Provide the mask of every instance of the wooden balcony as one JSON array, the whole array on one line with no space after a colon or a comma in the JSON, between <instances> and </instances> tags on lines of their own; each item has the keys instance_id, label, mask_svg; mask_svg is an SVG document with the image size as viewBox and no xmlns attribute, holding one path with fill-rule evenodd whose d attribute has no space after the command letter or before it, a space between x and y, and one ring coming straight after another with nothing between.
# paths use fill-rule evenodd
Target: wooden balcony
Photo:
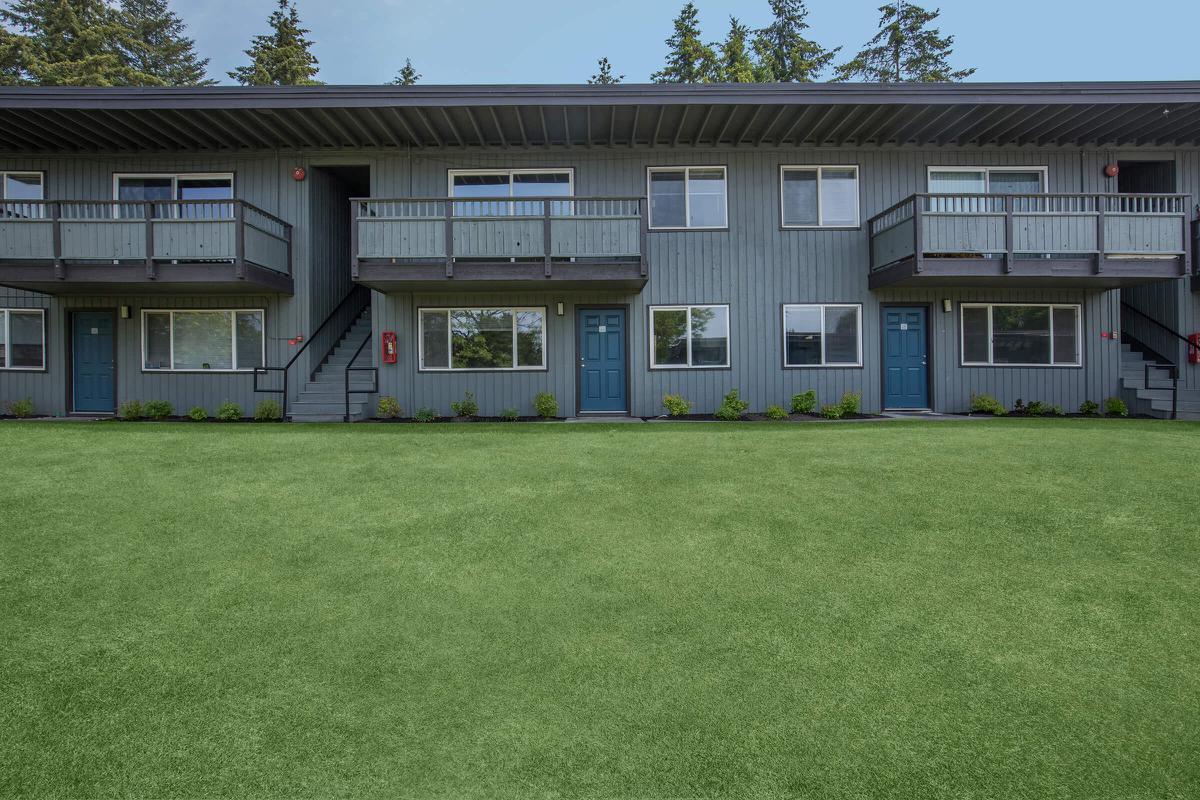
<instances>
[{"instance_id":1,"label":"wooden balcony","mask_svg":"<svg viewBox=\"0 0 1200 800\"><path fill-rule=\"evenodd\" d=\"M352 199L353 280L379 291L455 291L555 289L604 289L640 291L648 280L646 200L638 197L546 197L513 199L497 198Z\"/></svg>"},{"instance_id":2,"label":"wooden balcony","mask_svg":"<svg viewBox=\"0 0 1200 800\"><path fill-rule=\"evenodd\" d=\"M0 202L0 285L50 294L233 293L292 293L292 225L242 200L154 201L65 201Z\"/></svg>"},{"instance_id":3,"label":"wooden balcony","mask_svg":"<svg viewBox=\"0 0 1200 800\"><path fill-rule=\"evenodd\" d=\"M1034 195L916 194L869 220L871 290L894 286L967 287L1069 287L1103 289L1176 279L1192 273L1188 215L1188 195L1110 194L1038 194Z\"/></svg>"}]
</instances>

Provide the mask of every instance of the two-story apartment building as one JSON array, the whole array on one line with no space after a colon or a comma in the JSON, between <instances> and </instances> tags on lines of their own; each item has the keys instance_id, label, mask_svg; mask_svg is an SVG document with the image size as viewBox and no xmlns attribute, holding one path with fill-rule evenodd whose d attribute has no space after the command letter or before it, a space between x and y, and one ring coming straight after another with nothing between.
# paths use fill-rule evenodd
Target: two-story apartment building
<instances>
[{"instance_id":1,"label":"two-story apartment building","mask_svg":"<svg viewBox=\"0 0 1200 800\"><path fill-rule=\"evenodd\" d=\"M39 411L56 415L112 413L123 400L169 399L177 409L282 398L292 419L363 418L383 394L448 415L450 402L472 391L486 416L511 407L530 415L535 392L553 392L563 414L660 415L663 394L679 393L707 412L733 387L758 410L811 387L824 403L860 391L864 409L966 410L973 392L1077 408L1082 401L1123 395L1139 414L1200 413L1200 366L1188 366L1187 335L1200 330L1200 285L1194 275L1191 226L1200 179L1200 83L1085 84L335 87L151 89L0 88L0 402L30 397Z\"/></svg>"}]
</instances>

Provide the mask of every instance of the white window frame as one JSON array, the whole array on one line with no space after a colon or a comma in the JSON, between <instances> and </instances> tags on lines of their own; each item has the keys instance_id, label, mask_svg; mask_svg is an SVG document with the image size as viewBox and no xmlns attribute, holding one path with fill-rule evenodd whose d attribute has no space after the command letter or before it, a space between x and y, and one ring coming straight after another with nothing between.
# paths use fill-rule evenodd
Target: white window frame
<instances>
[{"instance_id":1,"label":"white window frame","mask_svg":"<svg viewBox=\"0 0 1200 800\"><path fill-rule=\"evenodd\" d=\"M229 179L232 198L236 193L235 172L164 172L152 173L113 173L112 180L112 197L116 203L113 208L113 218L118 218L120 214L120 206L119 187L121 179L155 179L170 178L172 183L171 194L173 201L177 200L179 179L208 180ZM233 199L226 201L215 202L233 202ZM139 201L126 201L132 204ZM172 208L179 209L175 204Z\"/></svg>"},{"instance_id":2,"label":"white window frame","mask_svg":"<svg viewBox=\"0 0 1200 800\"><path fill-rule=\"evenodd\" d=\"M726 165L689 165L685 166L661 166L647 167L646 186L648 229L652 231L684 231L727 230L729 226L728 180L728 170ZM723 177L723 224L714 226L693 226L687 223L690 219L690 173L694 170L720 170ZM654 173L666 173L669 172L682 172L684 176L684 226L656 226L653 221L651 180Z\"/></svg>"},{"instance_id":3,"label":"white window frame","mask_svg":"<svg viewBox=\"0 0 1200 800\"><path fill-rule=\"evenodd\" d=\"M689 370L726 369L730 368L732 351L731 334L731 316L729 304L696 303L695 304L661 305L649 305L649 362L651 370ZM725 318L726 358L724 364L692 365L692 328L691 321L692 311L696 308L725 308ZM655 315L656 311L686 311L685 331L687 335L686 340L687 364L681 365L670 364L660 365L655 362Z\"/></svg>"},{"instance_id":4,"label":"white window frame","mask_svg":"<svg viewBox=\"0 0 1200 800\"><path fill-rule=\"evenodd\" d=\"M959 331L960 367L1018 368L1078 368L1083 366L1083 318L1082 305L1077 303L999 302L995 303L975 302L964 302L959 304ZM995 363L994 358L994 322L992 309L996 307L1032 307L1045 308L1049 310L1050 363L1038 364L1008 363ZM988 362L967 361L965 355L965 332L964 317L966 308L987 308L988 342ZM1054 309L1069 309L1075 310L1076 362L1054 362Z\"/></svg>"},{"instance_id":5,"label":"white window frame","mask_svg":"<svg viewBox=\"0 0 1200 800\"><path fill-rule=\"evenodd\" d=\"M984 172L985 188L983 194L991 194L991 172L1037 172L1041 174L1041 188L1038 194L1044 194L1048 192L1048 167L1043 165L1020 166L1016 165L988 166L984 165L966 166L955 166L928 165L926 186L927 192L932 171L945 172Z\"/></svg>"},{"instance_id":6,"label":"white window frame","mask_svg":"<svg viewBox=\"0 0 1200 800\"><path fill-rule=\"evenodd\" d=\"M141 317L141 371L148 373L167 373L186 374L190 373L211 374L250 373L255 367L240 368L237 364L237 337L236 314L259 313L263 324L261 363L266 365L267 320L265 308L144 308ZM199 313L215 313L230 313L231 327L231 353L235 366L231 369L176 369L174 347L174 316L178 314ZM146 361L148 352L147 319L148 314L170 314L168 330L171 367L167 368L147 368Z\"/></svg>"},{"instance_id":7,"label":"white window frame","mask_svg":"<svg viewBox=\"0 0 1200 800\"><path fill-rule=\"evenodd\" d=\"M535 372L548 370L548 353L547 348L549 315L547 306L482 306L422 307L417 308L417 345L418 371L445 373L478 372ZM497 367L457 368L453 366L453 331L449 316L454 311L507 311L513 315L512 348L512 367ZM542 315L541 338L542 364L537 366L519 366L517 355L517 315L524 312L538 312ZM447 318L447 367L427 367L424 362L424 315L428 312L444 312Z\"/></svg>"},{"instance_id":8,"label":"white window frame","mask_svg":"<svg viewBox=\"0 0 1200 800\"><path fill-rule=\"evenodd\" d=\"M45 371L47 367L47 351L46 310L42 308L25 308L7 307L0 309L0 327L4 334L4 358L0 365L0 370L11 371ZM12 358L12 342L10 312L25 313L39 313L41 322L41 351L42 357L40 366L11 366Z\"/></svg>"},{"instance_id":9,"label":"white window frame","mask_svg":"<svg viewBox=\"0 0 1200 800\"><path fill-rule=\"evenodd\" d=\"M44 172L33 170L4 170L0 172L0 200L8 201L6 193L7 179L10 177L37 177L39 180L40 196L37 200L45 200L46 188L46 176ZM15 200L11 202L33 202L26 200Z\"/></svg>"},{"instance_id":10,"label":"white window frame","mask_svg":"<svg viewBox=\"0 0 1200 800\"><path fill-rule=\"evenodd\" d=\"M857 164L827 165L807 165L785 164L780 166L779 177L780 223L782 229L794 230L815 229L844 230L855 230L861 228L861 198L860 169ZM817 171L817 202L818 222L814 225L787 225L784 204L784 175L788 171ZM855 192L854 223L850 224L825 225L822 201L823 172L827 169L850 169L854 171Z\"/></svg>"},{"instance_id":11,"label":"white window frame","mask_svg":"<svg viewBox=\"0 0 1200 800\"><path fill-rule=\"evenodd\" d=\"M509 189L508 197L513 197L512 192L513 183L511 178L516 175L549 174L557 174L566 173L569 179L568 183L570 194L574 196L575 171L573 167L563 167L559 168L516 168L506 169L502 168L476 169L452 169L447 171L447 197L454 198L454 178L459 176L480 175L505 175L510 178ZM461 198L465 200L470 200L475 198Z\"/></svg>"},{"instance_id":12,"label":"white window frame","mask_svg":"<svg viewBox=\"0 0 1200 800\"><path fill-rule=\"evenodd\" d=\"M861 368L863 364L863 304L847 303L791 303L782 305L781 314L781 328L783 352L783 364L785 369L820 369ZM821 352L822 364L793 364L788 362L786 317L788 310L797 308L819 308L821 312ZM826 311L830 308L852 308L856 310L857 318L856 332L857 340L857 355L855 363L827 363L826 350Z\"/></svg>"}]
</instances>

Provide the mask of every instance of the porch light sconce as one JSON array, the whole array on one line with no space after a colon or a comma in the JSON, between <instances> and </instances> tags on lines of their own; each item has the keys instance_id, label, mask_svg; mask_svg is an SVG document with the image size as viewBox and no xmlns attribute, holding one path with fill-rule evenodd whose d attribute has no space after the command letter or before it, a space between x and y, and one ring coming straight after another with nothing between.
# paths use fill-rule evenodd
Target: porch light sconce
<instances>
[{"instance_id":1,"label":"porch light sconce","mask_svg":"<svg viewBox=\"0 0 1200 800\"><path fill-rule=\"evenodd\" d=\"M564 315L564 301L556 301L556 312L559 317Z\"/></svg>"},{"instance_id":2,"label":"porch light sconce","mask_svg":"<svg viewBox=\"0 0 1200 800\"><path fill-rule=\"evenodd\" d=\"M120 305L119 308L119 315L121 319L131 319L131 307L128 305Z\"/></svg>"},{"instance_id":3,"label":"porch light sconce","mask_svg":"<svg viewBox=\"0 0 1200 800\"><path fill-rule=\"evenodd\" d=\"M945 298L942 301L942 306L943 312L948 313L952 312L953 307L951 299Z\"/></svg>"}]
</instances>

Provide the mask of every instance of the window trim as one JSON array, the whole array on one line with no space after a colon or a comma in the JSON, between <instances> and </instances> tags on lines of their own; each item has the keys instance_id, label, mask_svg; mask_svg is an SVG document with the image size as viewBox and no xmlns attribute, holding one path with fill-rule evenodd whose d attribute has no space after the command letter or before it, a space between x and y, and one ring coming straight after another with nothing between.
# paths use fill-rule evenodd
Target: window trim
<instances>
[{"instance_id":1,"label":"window trim","mask_svg":"<svg viewBox=\"0 0 1200 800\"><path fill-rule=\"evenodd\" d=\"M33 170L0 170L0 201L5 202L41 202L46 200L46 181L47 175L45 171ZM7 178L11 176L17 176L30 177L35 176L39 178L39 186L41 190L41 197L37 200L16 200L10 201L6 195Z\"/></svg>"},{"instance_id":2,"label":"window trim","mask_svg":"<svg viewBox=\"0 0 1200 800\"><path fill-rule=\"evenodd\" d=\"M856 164L780 164L779 172L780 226L782 230L857 230L862 227L860 166ZM825 225L823 219L823 208L821 203L823 175L825 169L854 169L855 205L854 211L855 221L853 225ZM800 225L786 223L784 201L784 176L788 170L817 170L817 204L818 224Z\"/></svg>"},{"instance_id":3,"label":"window trim","mask_svg":"<svg viewBox=\"0 0 1200 800\"><path fill-rule=\"evenodd\" d=\"M0 364L0 371L23 372L44 372L48 370L48 355L47 351L48 343L47 312L46 308L28 307L0 307L0 328L3 332L4 352L4 357ZM41 366L11 366L12 354L11 319L10 312L25 313L38 313L41 318Z\"/></svg>"},{"instance_id":4,"label":"window trim","mask_svg":"<svg viewBox=\"0 0 1200 800\"><path fill-rule=\"evenodd\" d=\"M859 303L830 302L826 303L781 303L780 318L781 325L782 365L784 369L860 369L864 367L863 316L863 304ZM821 308L822 347L821 352L822 364L788 364L786 314L789 308L815 308ZM853 363L826 363L825 341L825 312L826 308L854 308L857 312L857 361Z\"/></svg>"},{"instance_id":5,"label":"window trim","mask_svg":"<svg viewBox=\"0 0 1200 800\"><path fill-rule=\"evenodd\" d=\"M1048 194L1048 165L998 165L994 166L984 165L961 166L955 165L927 165L926 182L926 191L929 192L930 179L932 171L947 172L983 172L985 177L985 191L981 194L991 194L991 172L1039 172L1041 176L1041 188L1039 194ZM961 193L965 194L977 194L975 193Z\"/></svg>"},{"instance_id":6,"label":"window trim","mask_svg":"<svg viewBox=\"0 0 1200 800\"><path fill-rule=\"evenodd\" d=\"M476 306L426 306L417 308L417 335L416 339L418 372L449 374L480 372L497 372L501 373L524 372L549 372L548 333L549 315L547 306L501 306L478 305ZM449 314L454 311L479 311L481 310L499 310L512 312L514 321L512 339L513 367L505 367L453 368L453 331L449 321ZM517 366L517 358L516 313L530 311L540 312L542 316L541 341L542 347L542 366ZM445 312L447 316L448 367L426 367L424 363L423 343L424 339L424 312Z\"/></svg>"},{"instance_id":7,"label":"window trim","mask_svg":"<svg viewBox=\"0 0 1200 800\"><path fill-rule=\"evenodd\" d=\"M958 340L960 357L959 366L965 368L1080 369L1083 365L1083 309L1081 303L1041 302L982 302L976 301L966 302L960 301L958 314L959 332ZM995 307L1036 307L1049 309L1050 363L994 363L993 341L995 335L992 310ZM965 308L986 308L988 312L988 362L967 361L965 357L965 327L963 323ZM1054 309L1074 309L1076 316L1075 331L1077 348L1077 360L1072 363L1054 363Z\"/></svg>"},{"instance_id":8,"label":"window trim","mask_svg":"<svg viewBox=\"0 0 1200 800\"><path fill-rule=\"evenodd\" d=\"M646 168L647 228L650 231L727 231L729 227L728 168L725 164L711 165L661 166L650 166ZM715 226L693 226L686 224L690 217L690 193L688 189L690 182L690 174L691 170L721 170L723 177L723 201L724 219L723 224ZM684 226L655 226L653 222L652 205L651 175L656 172L684 172Z\"/></svg>"},{"instance_id":9,"label":"window trim","mask_svg":"<svg viewBox=\"0 0 1200 800\"><path fill-rule=\"evenodd\" d=\"M664 304L647 306L648 316L648 345L649 349L648 366L651 371L668 370L731 370L732 353L731 316L729 304L713 303L692 303L690 304ZM691 312L692 308L725 308L726 331L725 336L727 345L725 363L718 365L692 365L692 343ZM685 329L687 333L686 343L687 347L687 365L660 365L655 363L655 346L654 315L656 311L681 311L686 311Z\"/></svg>"},{"instance_id":10,"label":"window trim","mask_svg":"<svg viewBox=\"0 0 1200 800\"><path fill-rule=\"evenodd\" d=\"M245 374L252 373L256 367L224 369L176 369L174 365L175 361L174 342L174 314L179 313L212 313L216 312L229 313L231 321L231 353L236 365L237 353L237 336L236 315L240 313L257 313L261 315L263 324L261 351L261 361L264 366L267 362L266 354L267 332L267 317L265 308L142 308L141 313L140 331L141 335L141 372L152 374ZM170 313L169 334L169 345L171 366L167 368L151 369L146 366L148 340L146 324L148 315L154 313Z\"/></svg>"},{"instance_id":11,"label":"window trim","mask_svg":"<svg viewBox=\"0 0 1200 800\"><path fill-rule=\"evenodd\" d=\"M551 174L566 173L568 177L569 196L562 199L566 200L575 195L575 167L548 168L539 167L537 168L510 168L462 169L456 168L447 170L447 198L456 199L454 195L454 180L455 176L472 175L508 175L510 179L508 197L518 200L523 198L515 198L512 194L513 183L510 177L520 174ZM469 201L478 198L460 198L464 201Z\"/></svg>"},{"instance_id":12,"label":"window trim","mask_svg":"<svg viewBox=\"0 0 1200 800\"><path fill-rule=\"evenodd\" d=\"M178 183L180 179L192 179L205 180L228 179L230 183L231 200L218 202L232 202L237 196L235 173L231 171L226 172L112 172L112 180L113 218L120 218L121 202L119 196L120 179L143 179L170 178L172 182L172 201L176 201L178 192ZM141 201L126 201L130 203L135 203Z\"/></svg>"}]
</instances>

